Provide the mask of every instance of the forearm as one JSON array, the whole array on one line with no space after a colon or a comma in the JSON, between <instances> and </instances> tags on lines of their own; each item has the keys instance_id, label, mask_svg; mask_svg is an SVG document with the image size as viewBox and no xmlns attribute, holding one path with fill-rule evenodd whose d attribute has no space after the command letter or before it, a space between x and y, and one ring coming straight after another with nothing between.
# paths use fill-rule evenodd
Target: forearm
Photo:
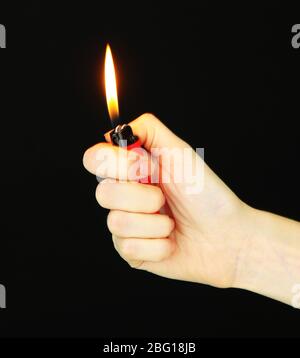
<instances>
[{"instance_id":1,"label":"forearm","mask_svg":"<svg viewBox=\"0 0 300 358\"><path fill-rule=\"evenodd\" d=\"M251 234L246 241L240 257L235 286L261 294L291 305L295 305L295 297L296 291L300 292L299 288L300 284L300 223L263 211L253 209L249 209L250 228Z\"/></svg>"}]
</instances>

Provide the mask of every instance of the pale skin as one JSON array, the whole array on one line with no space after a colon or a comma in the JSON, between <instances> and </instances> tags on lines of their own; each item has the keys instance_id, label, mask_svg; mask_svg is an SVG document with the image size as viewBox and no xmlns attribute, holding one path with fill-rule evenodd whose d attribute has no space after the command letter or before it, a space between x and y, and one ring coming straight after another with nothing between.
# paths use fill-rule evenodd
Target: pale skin
<instances>
[{"instance_id":1,"label":"pale skin","mask_svg":"<svg viewBox=\"0 0 300 358\"><path fill-rule=\"evenodd\" d=\"M239 199L205 163L204 166L204 183L202 191L192 195L185 192L185 184L173 182L163 183L152 185L124 179L132 162L124 160L117 170L112 167L115 163L106 163L108 169L103 173L99 167L99 153L104 150L110 152L119 161L127 150L109 144L109 135L105 135L107 142L100 143L87 150L83 160L85 168L92 173L102 177L108 176L114 180L108 178L99 183L96 192L96 199L101 206L110 210L107 220L108 227L111 232L114 246L120 255L131 267L148 271L168 278L196 282L222 288L232 287L246 289L272 298L296 307L300 300L297 295L300 284L300 223L266 212L252 208ZM174 134L154 116L150 114L145 114L130 123L134 133L138 135L145 149L166 147L171 148L191 148L188 144ZM195 152L193 161L203 161ZM161 174L165 169L161 163Z\"/></svg>"}]
</instances>

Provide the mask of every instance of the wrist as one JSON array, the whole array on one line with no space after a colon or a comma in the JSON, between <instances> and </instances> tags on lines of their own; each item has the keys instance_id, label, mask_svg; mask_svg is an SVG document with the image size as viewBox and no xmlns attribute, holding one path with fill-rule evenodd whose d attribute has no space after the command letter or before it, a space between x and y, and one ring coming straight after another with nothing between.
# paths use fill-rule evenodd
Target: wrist
<instances>
[{"instance_id":1,"label":"wrist","mask_svg":"<svg viewBox=\"0 0 300 358\"><path fill-rule=\"evenodd\" d=\"M234 287L248 290L286 303L291 304L293 297L293 287L300 283L300 268L298 263L300 262L299 246L299 241L296 236L299 228L298 223L264 211L248 207L246 212L247 218L248 233L243 239L244 241L240 253L238 262Z\"/></svg>"},{"instance_id":2,"label":"wrist","mask_svg":"<svg viewBox=\"0 0 300 358\"><path fill-rule=\"evenodd\" d=\"M258 233L259 229L256 227L260 211L249 206L245 204L244 208L243 221L240 240L241 243L236 264L236 270L234 282L232 287L254 291L257 284L256 279L257 281L256 272L257 268L256 264L258 251L263 258L263 253L259 249Z\"/></svg>"}]
</instances>

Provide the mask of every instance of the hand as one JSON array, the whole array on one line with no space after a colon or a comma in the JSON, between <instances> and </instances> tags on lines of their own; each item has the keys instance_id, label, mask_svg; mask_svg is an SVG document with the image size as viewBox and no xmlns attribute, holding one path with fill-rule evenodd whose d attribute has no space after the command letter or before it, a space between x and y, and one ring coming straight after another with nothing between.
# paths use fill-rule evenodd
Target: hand
<instances>
[{"instance_id":1,"label":"hand","mask_svg":"<svg viewBox=\"0 0 300 358\"><path fill-rule=\"evenodd\" d=\"M132 267L149 271L165 277L208 284L219 287L230 287L235 286L241 265L240 258L245 256L243 252L245 247L249 247L249 241L252 237L249 219L250 208L235 196L231 190L204 164L200 156L193 152L192 163L198 164L204 178L203 187L198 193L189 193L190 183L176 183L172 172L170 176L170 182L151 185L124 180L131 164L130 160L124 159L127 150L113 146L109 143L100 143L87 150L84 156L84 165L89 171L102 177L106 176L123 180L118 181L106 179L99 184L96 190L96 198L100 205L110 210L107 221L117 251ZM139 136L145 149L166 147L181 150L191 147L174 134L156 118L150 114L144 114L130 124L135 134ZM160 178L169 170L163 163L168 159L173 163L178 159L175 153L163 153L159 162ZM97 158L101 157L101 151L107 151L115 159L106 164L105 173ZM122 157L122 165L116 169L115 162Z\"/></svg>"},{"instance_id":2,"label":"hand","mask_svg":"<svg viewBox=\"0 0 300 358\"><path fill-rule=\"evenodd\" d=\"M113 146L109 143L100 143L86 151L84 158L84 166L91 172L99 176L113 178L118 180L106 179L97 186L96 197L100 205L111 210L107 220L116 250L133 267L149 271L165 277L208 284L218 287L234 287L247 289L289 304L296 308L300 308L300 223L276 215L251 208L236 197L233 193L209 168L196 153L192 151L192 158L188 167L193 168L192 173L180 181L176 176L187 162L178 154L184 150L192 150L188 144L181 140L152 115L145 114L131 123L134 133L139 136L145 148L149 151L154 148L170 150L162 151L157 164L160 181L158 185L147 185L125 179L136 179L131 170L136 163L127 150ZM109 153L109 160L103 163L99 160L104 152ZM149 162L142 160L137 162L141 168L149 168ZM202 190L191 190L191 184L197 188ZM110 141L107 134L105 140Z\"/></svg>"}]
</instances>

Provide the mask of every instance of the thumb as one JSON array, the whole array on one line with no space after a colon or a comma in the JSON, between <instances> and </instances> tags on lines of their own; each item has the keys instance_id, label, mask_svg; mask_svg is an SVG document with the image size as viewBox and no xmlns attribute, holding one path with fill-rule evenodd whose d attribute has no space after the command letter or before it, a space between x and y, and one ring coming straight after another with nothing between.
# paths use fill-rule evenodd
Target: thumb
<instances>
[{"instance_id":1,"label":"thumb","mask_svg":"<svg viewBox=\"0 0 300 358\"><path fill-rule=\"evenodd\" d=\"M145 113L133 121L129 123L132 129L134 134L138 136L143 146L146 150L150 150L152 148L161 148L166 147L171 148L180 147L184 148L190 146L178 137L170 130L157 118L153 114ZM110 142L109 132L105 134L105 139Z\"/></svg>"}]
</instances>

